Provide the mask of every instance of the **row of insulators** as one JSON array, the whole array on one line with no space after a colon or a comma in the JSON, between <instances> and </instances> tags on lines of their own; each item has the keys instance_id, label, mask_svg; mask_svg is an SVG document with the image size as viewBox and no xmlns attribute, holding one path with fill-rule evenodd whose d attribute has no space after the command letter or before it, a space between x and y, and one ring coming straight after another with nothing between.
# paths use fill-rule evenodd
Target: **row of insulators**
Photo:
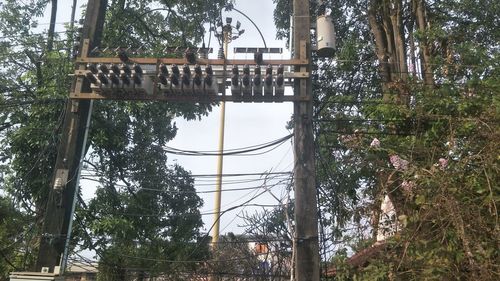
<instances>
[{"instance_id":1,"label":"row of insulators","mask_svg":"<svg viewBox=\"0 0 500 281\"><path fill-rule=\"evenodd\" d=\"M250 68L247 64L243 68L243 74L241 77L241 83L245 86L249 86L251 82L250 73ZM283 86L284 82L284 67L280 64L277 69L276 86ZM266 69L266 75L265 73L264 83L268 85L268 86L272 86L273 82L273 69L270 64ZM239 67L235 65L232 70L232 74L231 81L233 86L237 86L240 82ZM260 86L262 81L261 70L260 66L256 66L254 70L253 83L256 86Z\"/></svg>"},{"instance_id":2,"label":"row of insulators","mask_svg":"<svg viewBox=\"0 0 500 281\"><path fill-rule=\"evenodd\" d=\"M160 64L159 69L158 80L160 89L167 91L188 93L193 92L207 92L213 94L217 94L218 88L214 74L214 72L211 65L207 65L204 70L204 76L201 66L195 64L193 74L189 65L185 64L181 68L173 63L170 68L164 64ZM284 66L278 65L276 78L274 79L272 65L267 66L264 77L262 74L260 65L255 66L253 74L251 74L249 65L244 65L242 74L240 74L238 65L234 65L232 69L231 84L231 93L236 96L253 94L258 96L263 94L267 96L273 95L273 88L276 95L279 96L284 94ZM143 71L140 65L136 64L130 65L124 63L119 65L115 64L108 65L104 64L88 64L86 76L90 82L96 85L113 86L120 86L118 85L140 87L143 81Z\"/></svg>"},{"instance_id":3,"label":"row of insulators","mask_svg":"<svg viewBox=\"0 0 500 281\"><path fill-rule=\"evenodd\" d=\"M232 70L231 83L231 89L232 95L240 96L241 95L247 96L252 94L255 96L259 96L263 94L266 96L272 96L274 91L276 96L280 96L284 95L284 69L283 65L278 65L276 79L273 76L273 68L271 64L267 66L265 75L263 78L261 72L261 67L258 65L254 68L253 77L250 73L250 69L249 65L243 65L243 74L240 75L238 66L234 65Z\"/></svg>"},{"instance_id":4,"label":"row of insulators","mask_svg":"<svg viewBox=\"0 0 500 281\"><path fill-rule=\"evenodd\" d=\"M114 64L108 66L104 64L97 65L93 64L89 64L86 69L90 71L86 73L86 78L92 83L97 85L99 82L103 85L111 85L109 84L118 85L121 83L125 86L139 85L143 83L142 82L143 71L140 65L136 64L132 66L125 64L118 65Z\"/></svg>"},{"instance_id":5,"label":"row of insulators","mask_svg":"<svg viewBox=\"0 0 500 281\"><path fill-rule=\"evenodd\" d=\"M214 76L214 72L211 65L207 65L205 68L205 76L203 73L201 66L197 64L194 67L194 73L191 72L191 68L186 64L182 66L182 70L174 63L170 68L170 72L166 64L161 64L159 67L158 81L160 90L173 93L198 94L206 93L207 94L214 95L218 93L218 86Z\"/></svg>"},{"instance_id":6,"label":"row of insulators","mask_svg":"<svg viewBox=\"0 0 500 281\"><path fill-rule=\"evenodd\" d=\"M239 72L239 68L236 64L232 69L231 84L231 89L232 95L240 96L241 94L246 95L253 94L257 96L264 94L265 96L273 95L273 87L277 96L284 94L284 68L282 65L278 66L276 79L273 78L273 68L271 65L267 66L264 78L261 73L261 67L257 65L254 69L253 75L251 75L249 65L243 66L243 72L241 76ZM193 77L190 68L187 64L182 67L182 74L179 67L175 64L171 66L170 73L167 66L163 64L160 67L160 73L158 77L163 89L170 89L175 92L180 89L183 89L183 93L192 89L196 92L203 89L210 92L215 90L214 85L215 81L212 67L208 64L205 69L205 76L203 76L202 68L198 65L194 65L194 73Z\"/></svg>"},{"instance_id":7,"label":"row of insulators","mask_svg":"<svg viewBox=\"0 0 500 281\"><path fill-rule=\"evenodd\" d=\"M203 83L211 88L214 83L213 69L212 69L211 65L207 65L205 69L205 75L204 77L201 66L197 65L194 66L194 73L193 78L192 76L190 66L186 64L182 67L182 76L180 70L178 66L174 64L171 67L171 72L170 74L167 65L161 63L160 68L160 72L158 76L160 82L163 86L167 86L171 85L175 87L180 86L181 82L184 86L191 85L191 77L192 77L192 84L201 87Z\"/></svg>"}]
</instances>

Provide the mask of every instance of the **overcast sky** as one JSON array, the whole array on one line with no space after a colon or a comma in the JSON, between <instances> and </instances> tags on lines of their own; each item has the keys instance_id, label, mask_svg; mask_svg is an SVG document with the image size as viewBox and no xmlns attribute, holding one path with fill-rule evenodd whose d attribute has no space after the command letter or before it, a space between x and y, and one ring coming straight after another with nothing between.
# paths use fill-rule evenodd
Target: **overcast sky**
<instances>
[{"instance_id":1,"label":"overcast sky","mask_svg":"<svg viewBox=\"0 0 500 281\"><path fill-rule=\"evenodd\" d=\"M293 108L292 103L283 103L279 104L271 103L252 104L242 103L226 103L225 149L234 149L257 145L281 138L289 134L285 127L291 116ZM182 119L176 120L178 135L168 146L185 150L213 151L218 149L220 108L216 106L211 113L200 121L186 121ZM290 139L283 144L270 152L255 156L225 156L223 174L233 174L262 173L266 171L280 172L293 170L293 152ZM274 5L271 0L237 0L234 7L245 13L255 22L262 32L268 47L280 47L285 49L286 42L275 40L275 31L273 19ZM184 156L170 155L169 160L170 164L177 162L195 175L204 174L216 174L217 168L217 156ZM223 17L229 16L233 18L233 24L240 21L245 33L238 39L231 43L230 50L236 47L262 47L263 43L259 34L252 23L238 13L234 12L223 12ZM215 178L196 178L196 187L205 203L201 210L205 225L204 230L208 231L213 223L214 198L212 193L204 193L215 190ZM263 208L252 206L238 208L224 214L221 218L221 234L228 232L242 233L243 229L238 227L243 221L236 217L244 212L252 213ZM222 210L242 205L265 190L261 188L242 191L223 191L222 198ZM254 181L257 177L228 177L224 179L223 190L257 187L264 184L264 181ZM286 194L286 183L271 188L272 195L268 192L247 203L252 204L279 204L273 196L280 198ZM72 1L59 1L58 17L56 21L60 23L69 21ZM94 185L86 181L82 181L83 196L88 199L92 197L95 190ZM229 58L253 58L252 54L236 56L230 52ZM272 56L276 59L289 59L289 52L284 54ZM212 46L216 51L219 47L216 40L212 39ZM85 4L87 0L78 0L78 6ZM40 23L48 22L50 18L46 17ZM213 53L209 58L215 58L217 52ZM269 180L267 185L277 182ZM40 28L48 28L43 23ZM63 25L59 24L57 28L61 29ZM234 182L247 182L238 184Z\"/></svg>"},{"instance_id":2,"label":"overcast sky","mask_svg":"<svg viewBox=\"0 0 500 281\"><path fill-rule=\"evenodd\" d=\"M225 150L255 145L275 140L290 134L286 129L286 124L290 119L293 109L292 103L259 103L226 103ZM293 151L290 140L274 150L263 155L247 157L241 156L224 156L224 174L245 173L261 173L267 171L291 171L293 167ZM169 145L178 148L197 150L214 150L218 148L220 108L216 107L209 116L204 118L199 122L178 120L179 134ZM276 31L274 27L273 17L274 5L271 0L240 0L235 2L235 8L243 12L254 21L261 31L269 47L281 47L285 49L286 42L275 40ZM262 38L249 20L233 11L223 13L223 17L232 17L234 22L239 19L245 32L240 38L231 43L230 50L236 47L263 47ZM217 157L181 157L175 156L178 162L194 174L215 174L217 170ZM230 231L241 233L237 226L242 224L241 220L234 217L245 212L251 213L261 209L256 206L236 209L223 215L221 219L221 234ZM240 205L262 191L262 189L238 192L222 192L222 210ZM206 194L201 196L205 202L202 213L211 213L214 208L214 199L213 194ZM249 204L279 204L270 194L264 194ZM265 183L261 181L238 185L233 184L223 185L222 190L238 188L255 187ZM285 193L287 184L281 184L271 190L278 198ZM204 216L204 220L207 231L213 222L213 215ZM228 58L252 58L254 54L242 55L229 54ZM215 185L210 187L198 185L197 190L215 189ZM289 58L289 53L277 55L272 58ZM229 182L236 178L225 178ZM254 179L257 177L245 177Z\"/></svg>"}]
</instances>

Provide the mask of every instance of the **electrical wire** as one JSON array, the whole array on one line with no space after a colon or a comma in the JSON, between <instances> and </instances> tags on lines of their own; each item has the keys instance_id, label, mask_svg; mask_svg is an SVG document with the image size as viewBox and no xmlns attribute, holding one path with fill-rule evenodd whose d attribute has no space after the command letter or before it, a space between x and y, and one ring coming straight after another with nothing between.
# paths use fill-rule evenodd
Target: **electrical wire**
<instances>
[{"instance_id":1,"label":"electrical wire","mask_svg":"<svg viewBox=\"0 0 500 281\"><path fill-rule=\"evenodd\" d=\"M377 64L373 66L375 67L381 64L394 64L392 65L396 64L392 62L386 62L380 61L376 58L372 58L364 60L340 60L333 58L334 59L329 59L331 64L332 63L338 62L361 63L372 63ZM475 68L473 67L481 68L485 67L485 65L477 64L448 64L430 63L426 63L427 65L432 66L436 66L455 67L453 68L460 67L468 67ZM412 71L408 71L404 72L400 71L391 71L391 73L413 73ZM487 67L492 67L493 70L497 67L489 66Z\"/></svg>"},{"instance_id":2,"label":"electrical wire","mask_svg":"<svg viewBox=\"0 0 500 281\"><path fill-rule=\"evenodd\" d=\"M272 242L291 242L291 240L290 239L278 238L271 238L257 235L253 236L247 236L250 235L246 232L245 232L241 234L236 234L240 237L244 237L245 239L246 240L228 241L227 240L215 242L212 243L219 244L243 244L250 243L255 242L253 243ZM92 237L90 237L90 240L95 241L99 241L100 238ZM197 242L189 242L186 244L192 244L196 246Z\"/></svg>"},{"instance_id":3,"label":"electrical wire","mask_svg":"<svg viewBox=\"0 0 500 281\"><path fill-rule=\"evenodd\" d=\"M143 257L124 254L120 254L117 256L125 257L131 259L142 260L154 262L166 263L174 265L185 264L199 264L209 266L214 263L218 263L233 262L238 261L247 260L250 256L238 257L228 259L218 260L209 259L205 260L170 260L164 259ZM120 266L112 262L104 260L94 260L84 257L77 253L74 254L80 257L79 259L73 258L69 258L74 262L81 262L88 265L90 267L95 267L95 263L103 264L124 270L133 272L138 271L148 271L153 270L153 267L149 268L139 267L126 267ZM225 273L215 273L215 275L222 276L228 275L239 276L253 277L254 278L261 275L249 274L224 272ZM289 254L289 251L270 251L265 254ZM190 271L176 270L173 272L180 273L186 273L190 274L197 273ZM283 277L287 275L266 274L267 277L273 276L276 277ZM264 254L254 254L250 257L262 256ZM170 267L169 271L173 270Z\"/></svg>"},{"instance_id":4,"label":"electrical wire","mask_svg":"<svg viewBox=\"0 0 500 281\"><path fill-rule=\"evenodd\" d=\"M169 146L164 147L164 151L168 153L179 155L188 156L235 156L235 155L242 156L250 156L261 155L259 154L248 154L249 152L253 152L274 146L279 146L289 139L294 135L292 134L284 137L264 144L247 147L237 149L233 149L225 150L224 152L220 153L212 151L204 151L184 150L168 147ZM266 153L270 151L270 150L264 152Z\"/></svg>"},{"instance_id":5,"label":"electrical wire","mask_svg":"<svg viewBox=\"0 0 500 281\"><path fill-rule=\"evenodd\" d=\"M128 258L139 259L154 261L162 262L166 262L174 264L198 263L202 263L205 264L211 260L204 260L198 261L186 260L182 261L178 260L171 260L161 259L147 258L129 255L120 255ZM223 260L217 260L217 262L223 262L238 261L243 259L247 259L247 257L243 257L239 258L234 258ZM198 247L194 249L196 250L189 256L193 256L192 255L203 242L200 242L201 243L196 243ZM289 242L289 240L274 239L274 241L280 241ZM261 195L257 194L252 198L254 199ZM222 215L229 210L225 210L221 215ZM83 259L88 262L89 260L85 258ZM210 229L207 233L207 236L210 232ZM102 258L99 262L103 262ZM280 253L283 251L280 251L276 253ZM250 200L246 201L250 203ZM244 242L248 244L248 241ZM225 242L221 242L222 245ZM205 238L201 240L205 240ZM250 275L253 276L255 275Z\"/></svg>"},{"instance_id":6,"label":"electrical wire","mask_svg":"<svg viewBox=\"0 0 500 281\"><path fill-rule=\"evenodd\" d=\"M291 175L292 173L293 172L286 171L284 172L271 172L251 173L236 173L222 174L223 177L235 177L254 176L277 175ZM196 178L215 178L219 176L218 174L193 174L188 176ZM86 168L85 171L96 171L91 169L90 169ZM174 177L185 177L183 176L171 176ZM89 176L93 176L91 173L90 175L86 175Z\"/></svg>"},{"instance_id":7,"label":"electrical wire","mask_svg":"<svg viewBox=\"0 0 500 281\"><path fill-rule=\"evenodd\" d=\"M72 22L70 21L66 21L64 22L49 22L35 23L38 25L52 25L50 24L58 25L62 25L69 24ZM73 23L78 23L78 21L74 21Z\"/></svg>"},{"instance_id":8,"label":"electrical wire","mask_svg":"<svg viewBox=\"0 0 500 281\"><path fill-rule=\"evenodd\" d=\"M8 103L0 103L0 108L7 108L18 107L22 106L38 104L42 104L59 103L65 102L69 99L61 99L56 98L52 99L42 99L34 101L23 101Z\"/></svg>"},{"instance_id":9,"label":"electrical wire","mask_svg":"<svg viewBox=\"0 0 500 281\"><path fill-rule=\"evenodd\" d=\"M251 206L264 207L269 207L274 208L282 205L270 205L258 204L254 204L244 203L246 204L242 204L224 210L221 214L221 215L230 211L236 208L240 208L245 209L243 208ZM291 175L287 172L281 172L277 173L266 173L266 175L274 175L280 177L284 175L289 176ZM257 198L261 194L255 194L250 200ZM210 213L203 213L203 215L211 214L211 215L215 214L212 212ZM263 185L262 184L261 188L264 187L265 188L267 186ZM264 191L264 193L268 191L268 189ZM256 174L260 176L262 175L260 174ZM252 187L253 190L256 187ZM249 203L249 200L245 201ZM247 189L249 188L245 188L243 189ZM205 176L207 175L202 175ZM156 213L155 216L157 215Z\"/></svg>"},{"instance_id":10,"label":"electrical wire","mask_svg":"<svg viewBox=\"0 0 500 281\"><path fill-rule=\"evenodd\" d=\"M203 191L194 191L172 190L162 190L164 189L149 188L141 187L136 190L137 192L144 191L148 191L161 193L172 194L207 194L214 193L219 192L215 190ZM251 186L253 187L233 188L220 190L223 192L232 192L249 190L253 190L261 188L263 186ZM86 177L82 177L83 180L88 180L96 182L101 182L98 180ZM127 187L126 185L118 184L114 184L114 186L121 187ZM198 185L194 185L195 187Z\"/></svg>"},{"instance_id":11,"label":"electrical wire","mask_svg":"<svg viewBox=\"0 0 500 281\"><path fill-rule=\"evenodd\" d=\"M343 118L335 119L316 119L312 122L321 123L343 123L347 122L360 123L366 123L364 122L370 123L374 122L378 123L402 122L417 121L421 120L427 122L436 122L446 120L462 121L466 121L487 120L493 122L499 122L499 119L485 119L478 117L462 117L449 115L427 114L421 117L416 117L405 119L341 119Z\"/></svg>"},{"instance_id":12,"label":"electrical wire","mask_svg":"<svg viewBox=\"0 0 500 281\"><path fill-rule=\"evenodd\" d=\"M230 149L226 149L225 152L230 153L228 152L232 152L244 150L258 148L263 146L270 145L281 142L281 141L289 139L294 135L292 134L287 135L287 136L271 141L255 145L243 147L242 148ZM214 153L219 151L217 151L211 150L213 151L199 151L185 150L177 149L166 146L166 148L173 150L180 151L187 151L195 153Z\"/></svg>"},{"instance_id":13,"label":"electrical wire","mask_svg":"<svg viewBox=\"0 0 500 281\"><path fill-rule=\"evenodd\" d=\"M236 185L252 183L261 182L265 179L259 178L255 178L257 179L239 180L232 181L230 180L224 180L222 184L226 186L229 185ZM195 182L194 186L198 189L201 187L212 187L216 186L216 181L214 180L203 180L197 179ZM102 181L101 180L90 177L84 177L83 179L91 181L100 183ZM126 187L126 185L116 184L114 184L118 187ZM278 179L282 178L282 176L276 176L271 179ZM165 191L161 189L154 189L152 190L156 190L160 192ZM197 183L201 181L202 183ZM227 189L230 190L232 189Z\"/></svg>"},{"instance_id":14,"label":"electrical wire","mask_svg":"<svg viewBox=\"0 0 500 281\"><path fill-rule=\"evenodd\" d=\"M0 39L25 39L28 37L41 36L45 36L47 35L46 31L45 33L36 33L21 35L6 35L0 36ZM54 34L60 34L67 33L67 31L57 31L59 32L54 32Z\"/></svg>"},{"instance_id":15,"label":"electrical wire","mask_svg":"<svg viewBox=\"0 0 500 281\"><path fill-rule=\"evenodd\" d=\"M246 201L244 203L237 206L234 206L225 210L220 213L217 220L212 225L207 233L201 240L193 251L187 258L191 257L197 250L201 245L201 243L206 243L203 241L205 241L209 234L211 230L214 226L217 221L225 214L232 210L246 206L250 205L259 206L264 206L264 205L254 204L248 204L266 192L268 191L264 189L264 191L254 195L253 197ZM271 206L269 205L265 205L266 206ZM275 205L272 206L275 207Z\"/></svg>"},{"instance_id":16,"label":"electrical wire","mask_svg":"<svg viewBox=\"0 0 500 281\"><path fill-rule=\"evenodd\" d=\"M406 133L399 133L385 132L381 131L379 132L361 131L343 131L335 130L324 129L320 130L319 134L326 133L340 134L347 135L377 135L382 136L380 135L388 136L386 135L397 136L416 136L416 134Z\"/></svg>"},{"instance_id":17,"label":"electrical wire","mask_svg":"<svg viewBox=\"0 0 500 281\"><path fill-rule=\"evenodd\" d=\"M3 46L8 48L17 47L34 47L32 42L18 42L4 41L0 41L0 47L1 47L3 43ZM73 42L75 40L71 39L60 39L52 41L54 44L63 43ZM48 38L39 38L38 42L35 43L38 43L44 42L48 41ZM67 46L66 48L54 49L51 51L62 51L67 50ZM4 54L12 54L12 52L8 52ZM24 55L24 52L20 52L18 53L23 53ZM41 46L37 46L35 47L39 47Z\"/></svg>"}]
</instances>

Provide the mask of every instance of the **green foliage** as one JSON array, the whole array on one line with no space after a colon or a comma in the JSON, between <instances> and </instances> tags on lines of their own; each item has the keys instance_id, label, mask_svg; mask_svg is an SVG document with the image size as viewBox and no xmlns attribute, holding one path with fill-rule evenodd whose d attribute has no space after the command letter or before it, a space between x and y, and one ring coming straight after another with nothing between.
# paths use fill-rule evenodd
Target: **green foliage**
<instances>
[{"instance_id":1,"label":"green foliage","mask_svg":"<svg viewBox=\"0 0 500 281\"><path fill-rule=\"evenodd\" d=\"M192 179L188 172L177 166L168 164L166 154L161 147L174 137L177 130L172 120L175 116L190 119L200 118L212 109L210 105L116 102L95 102L87 149L86 163L98 182L98 190L92 202L80 202L71 249L93 249L101 256L103 273L107 263L114 264L120 255L147 257L151 255L172 260L202 259L207 253L204 243L193 256L195 242L200 238L201 219L198 209L202 203L194 191ZM8 1L0 3L0 60L2 64L0 71L0 164L1 186L15 203L35 224L30 232L35 236L40 232L59 141L65 105L72 80L73 64L69 59L74 30L68 29L66 34L50 37L36 29L39 16L43 15L50 0L30 1ZM196 1L113 0L108 3L102 46L129 46L146 50L145 56L165 55L160 52L165 46L200 46L205 31L203 23L214 24L226 0ZM160 272L172 268L170 263L158 263L149 268L145 260L129 263L117 263L123 267L143 268L144 274ZM37 244L27 238L27 246L20 269L30 269ZM52 51L48 53L46 44L51 39L56 40ZM145 215L143 216L124 216L118 211ZM184 265L177 270L186 269ZM17 234L23 234L19 228Z\"/></svg>"},{"instance_id":2,"label":"green foliage","mask_svg":"<svg viewBox=\"0 0 500 281\"><path fill-rule=\"evenodd\" d=\"M500 10L497 1L424 1L430 28L421 31L409 25L413 15L409 6L404 7L406 61L410 61L411 46L428 40L434 84L428 86L420 73L413 73L409 64L409 74L392 72L402 78L386 81L380 70L374 37L366 16L366 3L361 1L326 1L336 25L338 48L335 60L316 60L317 69L314 84L316 100L316 152L320 207L324 215L321 220L329 226L328 239L346 241L341 245L350 249L333 257L338 280L496 280L500 276L498 245L500 238L498 224L499 182L499 116L498 43L500 39L496 26L499 20L492 15ZM380 203L387 193L395 207L401 229L396 236L388 239L389 246L359 267L352 267L349 256L373 245L379 227ZM389 159L395 155L402 161L407 161L405 168L397 167ZM422 54L415 53L416 70L421 69ZM377 3L390 11L389 1ZM420 1L391 1L406 4ZM373 145L375 137L381 146Z\"/></svg>"},{"instance_id":3,"label":"green foliage","mask_svg":"<svg viewBox=\"0 0 500 281\"><path fill-rule=\"evenodd\" d=\"M16 245L12 243L14 239L17 234L15 230L20 216L12 205L7 199L0 195L0 244L3 246L0 246L0 279L2 280L8 278L8 276L6 273L13 269L16 265L14 263L14 253L9 249Z\"/></svg>"},{"instance_id":4,"label":"green foliage","mask_svg":"<svg viewBox=\"0 0 500 281\"><path fill-rule=\"evenodd\" d=\"M240 235L236 235L232 233L227 233L229 234L220 237L217 247L213 254L213 259L217 262L215 262L211 271L215 272L219 277L220 279L227 280L237 280L243 276L254 276L258 274L260 262L254 251L249 247L249 243L246 236Z\"/></svg>"},{"instance_id":5,"label":"green foliage","mask_svg":"<svg viewBox=\"0 0 500 281\"><path fill-rule=\"evenodd\" d=\"M33 222L30 222L30 218L21 212L20 212L18 207L12 203L12 198L1 193L0 194L0 276L0 280L8 280L8 273L14 270L18 270L30 263L30 246L34 239L36 239L32 230L34 226Z\"/></svg>"},{"instance_id":6,"label":"green foliage","mask_svg":"<svg viewBox=\"0 0 500 281\"><path fill-rule=\"evenodd\" d=\"M48 192L49 183L56 152L56 146L65 98L70 85L68 74L72 67L64 50L66 45L56 37L55 52L47 53L45 47L47 38L33 30L36 26L37 17L41 16L48 1L4 1L0 7L0 37L0 59L2 63L0 69L0 141L0 174L2 174L1 188L14 205L25 220L16 227L9 228L10 235L18 237L14 246L7 248L5 254L12 259L18 270L28 269L33 263L36 252L36 237L39 233ZM15 220L16 213L9 213Z\"/></svg>"}]
</instances>

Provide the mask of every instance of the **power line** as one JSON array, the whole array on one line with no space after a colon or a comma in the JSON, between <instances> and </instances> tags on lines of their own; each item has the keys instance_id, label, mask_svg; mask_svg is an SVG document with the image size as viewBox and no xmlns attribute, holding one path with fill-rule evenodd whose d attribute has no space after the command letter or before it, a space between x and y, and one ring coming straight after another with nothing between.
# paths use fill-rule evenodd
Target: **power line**
<instances>
[{"instance_id":1,"label":"power line","mask_svg":"<svg viewBox=\"0 0 500 281\"><path fill-rule=\"evenodd\" d=\"M14 38L21 39L25 39L28 37L40 36L44 35L48 35L48 33L30 33L32 34L14 35L8 35L0 36L0 39L9 39ZM59 32L54 32L54 34L61 34L69 32L67 31L57 31Z\"/></svg>"},{"instance_id":2,"label":"power line","mask_svg":"<svg viewBox=\"0 0 500 281\"><path fill-rule=\"evenodd\" d=\"M130 217L144 217L163 218L172 217L168 214L156 213L143 213L121 212L107 212L102 214L103 218L107 215L117 216ZM222 213L226 213L240 208L252 207L273 208L281 206L281 204L252 204L249 203L233 206L222 211ZM183 213L182 216L194 215L209 216L216 214L219 212L211 211L212 212L189 213ZM90 213L90 210L81 210L84 212ZM248 196L248 194L239 199L240 201L244 197ZM91 212L95 215L95 210ZM148 210L153 210L152 208Z\"/></svg>"},{"instance_id":3,"label":"power line","mask_svg":"<svg viewBox=\"0 0 500 281\"><path fill-rule=\"evenodd\" d=\"M293 133L287 136L265 144L248 147L243 148L226 150L222 153L215 152L211 151L210 152L187 150L182 150L174 148L168 147L163 148L165 152L178 155L189 156L236 156L234 155L243 156L250 156L261 155L259 154L247 154L250 152L254 152L266 148L273 146L278 146L282 144L293 136ZM263 152L266 153L272 150L270 150Z\"/></svg>"},{"instance_id":4,"label":"power line","mask_svg":"<svg viewBox=\"0 0 500 281\"><path fill-rule=\"evenodd\" d=\"M244 150L248 149L257 148L267 145L273 144L277 142L291 138L294 134L291 134L284 137L271 141L260 144L233 149L226 149L225 151L226 153L231 152ZM214 153L219 151L217 151L211 150L213 151L202 151L178 149L165 146L165 148L167 148L171 150L188 152L199 153Z\"/></svg>"},{"instance_id":5,"label":"power line","mask_svg":"<svg viewBox=\"0 0 500 281\"><path fill-rule=\"evenodd\" d=\"M268 191L264 189L264 191L260 193L255 195L251 198L243 203L237 206L234 206L225 210L220 213L219 214L218 219L220 219L222 215L223 215L232 210L233 210L247 206L255 206L268 207L272 207L281 206L279 205L273 205L253 204L248 204L266 192ZM198 242L196 247L193 251L188 257L192 256L201 245L205 241L209 234L211 230L214 226L216 222L213 223L211 227L208 231L206 235L202 238L200 242Z\"/></svg>"},{"instance_id":6,"label":"power line","mask_svg":"<svg viewBox=\"0 0 500 281\"><path fill-rule=\"evenodd\" d=\"M374 67L376 67L380 64L389 64L396 65L395 63L391 62L387 62L379 61L378 59L374 58L373 59L359 60L346 60L330 59L330 62L329 66L331 66L331 63L340 62L348 62L369 63L375 63ZM472 67L470 68L477 67L485 67L485 65L475 64L453 64L445 63L441 64L435 63L426 63L427 65L434 66L455 67L453 68L460 67ZM400 71L391 71L391 73L414 73L411 71L402 72ZM486 66L494 69L497 67L491 66Z\"/></svg>"},{"instance_id":7,"label":"power line","mask_svg":"<svg viewBox=\"0 0 500 281\"><path fill-rule=\"evenodd\" d=\"M154 192L172 194L170 193L181 194L208 194L218 192L214 190L206 191L193 191L171 190L166 190L162 189L150 188L141 187L136 190L136 192L145 191L149 191ZM254 186L252 187L234 188L221 190L223 191L221 192L233 192L238 191L253 190L258 189L263 187L261 186ZM82 179L98 182L100 182L101 181L85 177L82 176ZM121 187L127 187L126 185L118 184L114 184L114 186ZM198 185L194 185L195 187Z\"/></svg>"},{"instance_id":8,"label":"power line","mask_svg":"<svg viewBox=\"0 0 500 281\"><path fill-rule=\"evenodd\" d=\"M239 180L224 180L221 184L225 186L230 185L243 184L250 183L261 182L266 179L259 178L255 178L257 179ZM195 183L195 187L210 186L214 186L216 185L216 181L206 180L202 180L198 179ZM280 177L276 176L271 179L277 179L281 178L283 177ZM199 182L204 182L202 183L197 183Z\"/></svg>"},{"instance_id":9,"label":"power line","mask_svg":"<svg viewBox=\"0 0 500 281\"><path fill-rule=\"evenodd\" d=\"M294 173L287 171L289 172L271 172L251 173L235 173L223 174L223 177L237 177L252 176L256 176L277 175L290 175ZM217 174L191 174L193 175L188 175L189 177L198 178L214 178L218 176ZM86 168L85 168L81 170L92 171L96 171L94 170ZM170 177L186 177L184 176L176 176L174 175ZM89 175L85 175L88 176L94 176L91 174Z\"/></svg>"},{"instance_id":10,"label":"power line","mask_svg":"<svg viewBox=\"0 0 500 281\"><path fill-rule=\"evenodd\" d=\"M0 103L0 108L7 108L21 106L37 104L43 104L58 103L67 101L67 98L54 98L50 99L42 99L31 101L23 101L8 103Z\"/></svg>"},{"instance_id":11,"label":"power line","mask_svg":"<svg viewBox=\"0 0 500 281\"><path fill-rule=\"evenodd\" d=\"M404 133L395 133L387 132L379 131L381 132L369 131L344 131L334 130L322 129L318 132L321 134L322 133L331 133L349 135L364 135L362 134L371 135L383 135L402 136L416 136L416 134Z\"/></svg>"},{"instance_id":12,"label":"power line","mask_svg":"<svg viewBox=\"0 0 500 281\"><path fill-rule=\"evenodd\" d=\"M35 23L38 25L52 25L50 24L60 25L69 24L73 22L69 21L65 21L67 22L49 22ZM74 21L73 23L77 23L78 23L78 21Z\"/></svg>"},{"instance_id":13,"label":"power line","mask_svg":"<svg viewBox=\"0 0 500 281\"><path fill-rule=\"evenodd\" d=\"M246 184L250 183L261 182L266 179L259 178L255 178L257 179L239 180L226 180L221 183L225 186L230 185L235 185ZM216 181L210 180L197 179L194 185L196 188L205 187L212 187L216 185ZM100 183L102 181L101 180L90 177L87 175L84 179ZM269 179L274 180L288 178L288 176L285 177L281 176L275 176ZM116 186L121 187L126 187L126 185L116 184L115 183ZM203 183L198 183L198 182L202 182ZM161 191L160 188L159 191Z\"/></svg>"},{"instance_id":14,"label":"power line","mask_svg":"<svg viewBox=\"0 0 500 281\"><path fill-rule=\"evenodd\" d=\"M35 42L20 42L14 41L16 42L6 41L0 41L0 46L7 47L7 48L16 47L34 47ZM54 44L59 43L65 43L75 41L71 39L59 39L53 41ZM40 39L37 43L44 42L48 40L47 38L40 38ZM59 51L66 50L66 48L63 48L59 49L53 49L53 51ZM11 52L8 52L4 54L11 54ZM37 46L35 47L39 47L41 46Z\"/></svg>"},{"instance_id":15,"label":"power line","mask_svg":"<svg viewBox=\"0 0 500 281\"><path fill-rule=\"evenodd\" d=\"M450 115L438 115L430 114L428 115L410 117L407 119L345 119L341 118L337 119L319 119L313 120L313 122L320 123L352 122L354 123L375 122L379 123L388 122L386 123L393 122L409 122L426 121L433 122L449 120L462 121L466 121L487 120L493 122L499 122L500 120L494 119L486 119L479 117L462 117Z\"/></svg>"}]
</instances>

